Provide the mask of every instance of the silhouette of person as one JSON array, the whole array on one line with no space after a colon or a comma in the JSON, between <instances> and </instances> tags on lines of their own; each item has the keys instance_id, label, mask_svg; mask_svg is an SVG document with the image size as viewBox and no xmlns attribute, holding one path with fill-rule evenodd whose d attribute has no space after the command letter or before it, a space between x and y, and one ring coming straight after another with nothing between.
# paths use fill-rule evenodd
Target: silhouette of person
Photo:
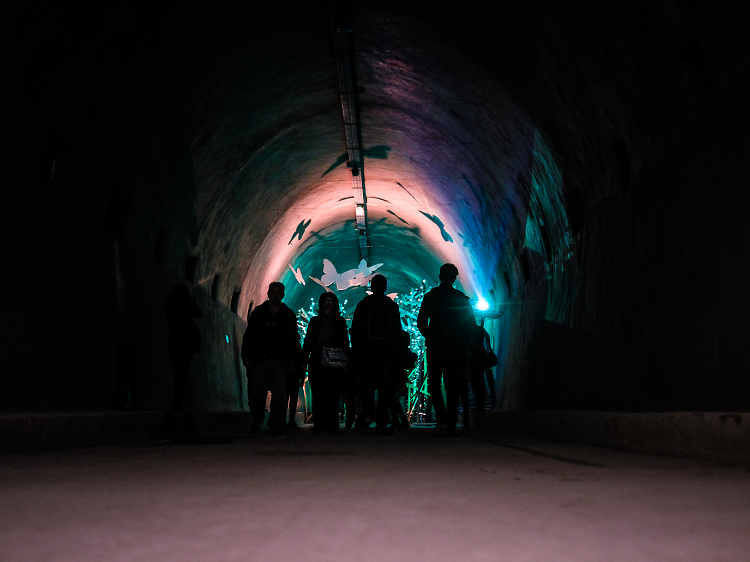
<instances>
[{"instance_id":1,"label":"silhouette of person","mask_svg":"<svg viewBox=\"0 0 750 562\"><path fill-rule=\"evenodd\" d=\"M480 412L484 410L484 405L486 393L485 382L485 374L488 369L487 364L487 360L488 350L491 349L489 335L482 325L481 326L481 319L479 324L475 326L474 330L475 334L472 342L471 367L471 384L475 400L475 404L474 411ZM494 384L494 378L492 382Z\"/></svg>"},{"instance_id":2,"label":"silhouette of person","mask_svg":"<svg viewBox=\"0 0 750 562\"><path fill-rule=\"evenodd\" d=\"M355 421L357 402L357 392L358 390L357 379L355 375L355 366L350 362L346 372L341 382L340 392L342 396L345 409L345 427L350 430L353 426Z\"/></svg>"},{"instance_id":3,"label":"silhouette of person","mask_svg":"<svg viewBox=\"0 0 750 562\"><path fill-rule=\"evenodd\" d=\"M285 426L286 429L295 430L299 430L300 428L296 421L296 416L299 398L299 392L304 380L304 371L300 364L300 368L293 368L287 373L286 388L286 397L283 403L288 404L289 420Z\"/></svg>"},{"instance_id":4,"label":"silhouette of person","mask_svg":"<svg viewBox=\"0 0 750 562\"><path fill-rule=\"evenodd\" d=\"M303 362L308 364L309 380L313 395L313 416L314 424L313 433L318 434L325 430L332 435L337 435L339 430L339 401L345 369L323 365L323 347L338 348L349 354L349 338L345 319L340 314L338 297L333 293L325 292L319 297L319 313L310 319L303 346Z\"/></svg>"},{"instance_id":5,"label":"silhouette of person","mask_svg":"<svg viewBox=\"0 0 750 562\"><path fill-rule=\"evenodd\" d=\"M485 373L487 366L488 351L490 348L490 342L489 335L482 325L482 319L473 327L474 333L471 341L470 378L463 377L461 388L461 400L464 428L468 429L470 424L469 419L469 415L470 407L468 389L469 384L471 385L475 400L475 404L471 411L478 412L484 411L484 406L486 390L485 387Z\"/></svg>"},{"instance_id":6,"label":"silhouette of person","mask_svg":"<svg viewBox=\"0 0 750 562\"><path fill-rule=\"evenodd\" d=\"M201 334L194 322L193 318L203 319L202 311L195 303L195 298L191 297L189 289L185 285L176 284L165 301L164 312L169 325L168 342L168 352L175 370L173 410L178 411L185 411L183 399L189 367L194 355L198 353L201 345Z\"/></svg>"},{"instance_id":7,"label":"silhouette of person","mask_svg":"<svg viewBox=\"0 0 750 562\"><path fill-rule=\"evenodd\" d=\"M284 430L287 404L287 375L299 368L300 344L296 316L293 311L282 302L285 292L285 286L279 282L272 282L268 289L268 300L255 308L248 319L248 325L244 335L241 350L241 356L248 373L250 392L251 433L258 433L260 425L265 417L265 406L267 391L272 392L268 425L271 435L283 435Z\"/></svg>"},{"instance_id":8,"label":"silhouette of person","mask_svg":"<svg viewBox=\"0 0 750 562\"><path fill-rule=\"evenodd\" d=\"M387 287L387 279L382 275L377 275L371 279L372 294L364 298L356 307L350 332L352 345L359 362L363 401L363 421L357 420L357 425L360 430L366 429L368 415L371 416L374 390L378 391L378 400L375 416L377 435L393 435L393 428L388 428L389 411L395 392L392 373L399 340L398 334L401 330L400 311L398 305L385 294Z\"/></svg>"},{"instance_id":9,"label":"silhouette of person","mask_svg":"<svg viewBox=\"0 0 750 562\"><path fill-rule=\"evenodd\" d=\"M440 269L440 285L430 291L424 296L417 320L417 327L424 337L427 348L428 382L428 389L436 414L436 427L433 434L456 436L455 428L464 369L467 369L471 354L470 347L473 336L474 316L467 296L452 287L459 273L454 264L444 264ZM442 399L441 383L445 383L446 403Z\"/></svg>"}]
</instances>

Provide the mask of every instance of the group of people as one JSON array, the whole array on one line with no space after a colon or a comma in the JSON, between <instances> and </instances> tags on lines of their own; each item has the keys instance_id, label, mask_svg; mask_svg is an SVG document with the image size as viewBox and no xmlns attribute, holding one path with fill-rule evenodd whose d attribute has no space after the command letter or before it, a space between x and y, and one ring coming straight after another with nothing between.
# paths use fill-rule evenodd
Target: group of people
<instances>
[{"instance_id":1,"label":"group of people","mask_svg":"<svg viewBox=\"0 0 750 562\"><path fill-rule=\"evenodd\" d=\"M345 396L346 413L345 426L366 432L374 420L376 435L389 435L410 425L397 397L397 389L417 357L409 349L410 337L402 328L398 304L386 295L387 279L379 274L370 280L371 292L356 306L350 330L341 314L338 299L332 291L320 295L318 314L310 319L304 341L301 346L295 313L283 303L284 285L278 281L270 284L266 301L251 312L242 344L241 356L248 373L248 391L251 416L251 433L257 433L265 416L267 392L271 392L268 427L272 435L282 435L285 429L298 429L295 419L299 389L307 372L313 396L313 432L336 435L339 430L339 398ZM455 435L459 402L467 381L471 380L478 406L484 402L484 330L475 324L473 311L467 296L453 287L459 272L453 264L444 264L440 270L440 285L425 295L417 319L417 327L425 338L427 348L428 390L436 416L436 435ZM464 409L468 406L464 392ZM446 396L443 401L442 385Z\"/></svg>"}]
</instances>

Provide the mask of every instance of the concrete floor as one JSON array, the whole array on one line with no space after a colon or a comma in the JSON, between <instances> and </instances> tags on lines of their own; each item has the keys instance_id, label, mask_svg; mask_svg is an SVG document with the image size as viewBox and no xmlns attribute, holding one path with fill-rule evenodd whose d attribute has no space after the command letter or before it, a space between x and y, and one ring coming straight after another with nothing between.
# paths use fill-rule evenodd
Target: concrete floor
<instances>
[{"instance_id":1,"label":"concrete floor","mask_svg":"<svg viewBox=\"0 0 750 562\"><path fill-rule=\"evenodd\" d=\"M745 561L750 560L750 472L747 468L723 466L714 462L632 454L613 450L476 434L455 439L431 437L429 429L415 428L393 437L361 436L351 431L337 437L315 436L308 430L276 439L264 434L223 444L175 444L164 441L122 445L14 452L0 456L0 561L29 561L319 561L482 560L493 561Z\"/></svg>"}]
</instances>

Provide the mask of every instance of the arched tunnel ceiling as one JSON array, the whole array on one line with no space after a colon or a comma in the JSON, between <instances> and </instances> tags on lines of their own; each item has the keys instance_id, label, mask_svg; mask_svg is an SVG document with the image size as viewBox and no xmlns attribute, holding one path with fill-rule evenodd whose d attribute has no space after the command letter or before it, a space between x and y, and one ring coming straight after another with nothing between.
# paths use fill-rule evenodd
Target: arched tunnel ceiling
<instances>
[{"instance_id":1,"label":"arched tunnel ceiling","mask_svg":"<svg viewBox=\"0 0 750 562\"><path fill-rule=\"evenodd\" d=\"M393 251L382 267L397 292L423 278L431 282L441 260L457 261L467 293L507 285L512 293L496 332L507 341L508 405L515 408L534 380L537 407L628 406L734 407L747 384L736 367L750 361L738 335L746 331L744 263L737 255L747 191L744 171L748 38L731 5L672 2L603 3L590 0L485 2L358 0L354 20L361 94L366 171L374 264L380 239ZM29 404L40 403L32 356L89 358L77 386L64 381L46 386L50 402L111 394L100 374L115 352L107 331L111 268L119 262L128 305L117 321L133 324L135 362L144 380L167 386L163 300L176 282L191 282L205 315L201 325L207 346L196 368L217 392L203 406L228 408L233 380L215 383L215 373L241 373L227 341L239 341L246 306L263 298L267 281L279 275L290 286L289 305L299 306L321 289L295 284L288 263L313 276L326 256L341 270L357 266L352 220L341 199L352 194L343 164L330 169L345 151L328 1L172 7L156 3L147 10L104 4L96 11L64 5L9 3L5 51L4 184L10 186L4 229L12 306L4 370L26 375L8 378L1 395L14 396L19 383ZM38 311L70 317L68 295L87 295L73 325L52 346L38 346ZM454 242L446 241L431 217L437 217ZM646 396L659 380L661 400ZM301 240L291 235L310 221ZM49 283L59 298L44 299ZM521 369L520 357L532 358L531 367ZM357 289L342 295L354 302Z\"/></svg>"},{"instance_id":2,"label":"arched tunnel ceiling","mask_svg":"<svg viewBox=\"0 0 750 562\"><path fill-rule=\"evenodd\" d=\"M356 268L359 260L350 170L346 166L346 148L329 16L322 10L317 18L302 18L246 35L199 73L177 97L173 108L162 115L140 152L139 197L154 197L155 187L170 172L182 179L154 206L153 216L143 217L139 229L150 243L165 230L174 245L188 245L187 253L199 256L198 283L208 284L219 272L225 293L242 288L239 310L263 300L267 283L280 278L287 286L287 303L296 308L324 290L309 279L322 276L325 257L340 271ZM486 293L496 280L514 214L527 205L521 184L531 175L536 131L527 116L510 99L499 83L452 43L406 17L393 18L359 8L355 22L357 74L359 80L368 219L369 265L384 263L379 271L389 278L389 291L406 292L423 280L436 285L439 264L449 261L459 265L459 285L474 298ZM165 150L183 152L166 156L180 169L164 171ZM289 265L300 269L307 285L298 284ZM357 298L357 289L352 289L341 298Z\"/></svg>"}]
</instances>

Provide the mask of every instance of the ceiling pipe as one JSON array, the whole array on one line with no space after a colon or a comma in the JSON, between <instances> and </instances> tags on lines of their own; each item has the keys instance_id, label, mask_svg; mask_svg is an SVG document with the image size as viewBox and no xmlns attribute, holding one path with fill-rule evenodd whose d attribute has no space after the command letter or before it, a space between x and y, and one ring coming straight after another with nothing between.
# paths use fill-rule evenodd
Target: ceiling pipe
<instances>
[{"instance_id":1,"label":"ceiling pipe","mask_svg":"<svg viewBox=\"0 0 750 562\"><path fill-rule=\"evenodd\" d=\"M367 232L367 202L365 186L364 163L362 155L362 140L359 99L357 90L356 65L350 7L341 2L330 2L330 7L335 56L336 61L348 158L347 167L351 170L352 186L354 197L356 226L361 259L369 260Z\"/></svg>"}]
</instances>

